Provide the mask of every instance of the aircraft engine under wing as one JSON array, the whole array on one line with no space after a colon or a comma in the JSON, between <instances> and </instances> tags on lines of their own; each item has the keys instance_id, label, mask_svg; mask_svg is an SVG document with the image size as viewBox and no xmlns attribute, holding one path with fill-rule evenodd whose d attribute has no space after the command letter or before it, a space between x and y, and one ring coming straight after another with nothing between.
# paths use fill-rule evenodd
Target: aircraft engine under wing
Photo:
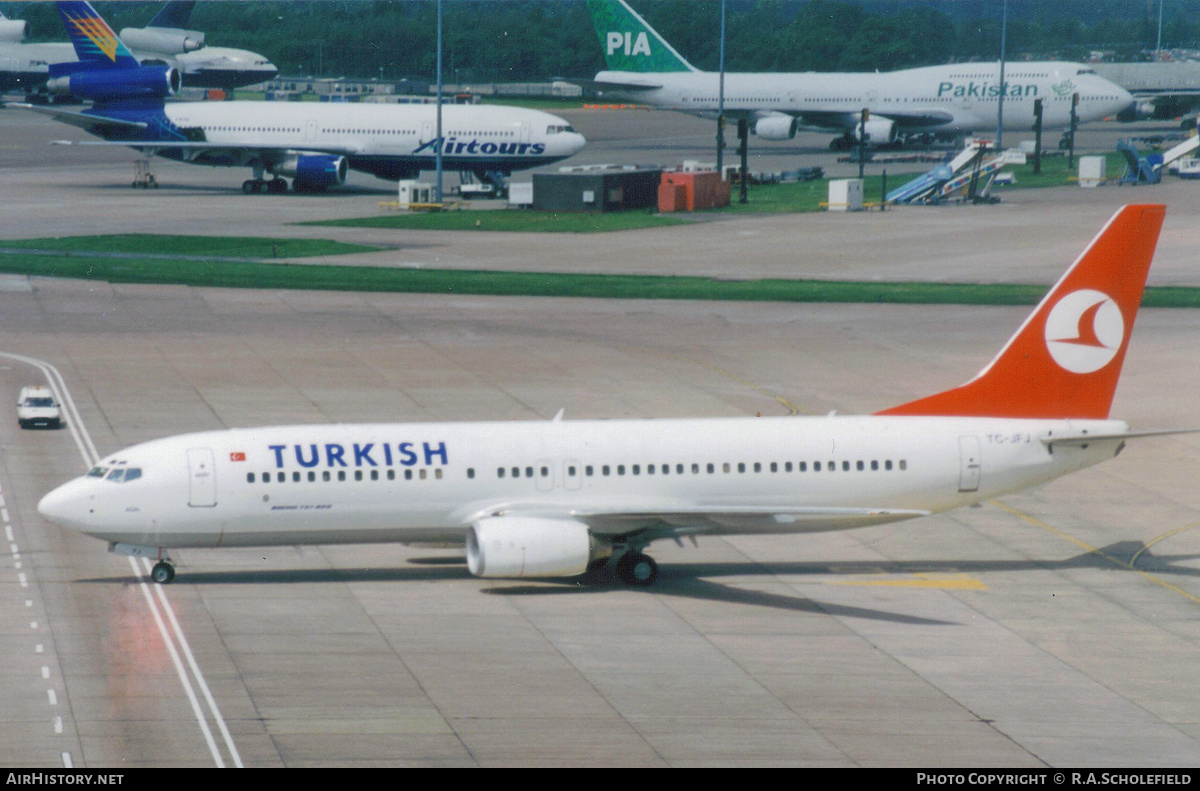
<instances>
[{"instance_id":1,"label":"aircraft engine under wing","mask_svg":"<svg viewBox=\"0 0 1200 791\"><path fill-rule=\"evenodd\" d=\"M481 577L558 577L575 576L583 573L592 557L593 542L587 525L574 519L516 515L481 518L473 523L467 531L466 550L469 569L473 575Z\"/></svg>"}]
</instances>

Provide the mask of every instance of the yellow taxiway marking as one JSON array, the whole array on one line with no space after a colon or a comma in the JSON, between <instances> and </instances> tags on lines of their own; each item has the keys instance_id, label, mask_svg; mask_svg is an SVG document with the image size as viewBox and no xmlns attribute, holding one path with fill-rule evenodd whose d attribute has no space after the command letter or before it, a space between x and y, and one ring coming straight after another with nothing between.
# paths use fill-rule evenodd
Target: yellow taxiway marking
<instances>
[{"instance_id":1,"label":"yellow taxiway marking","mask_svg":"<svg viewBox=\"0 0 1200 791\"><path fill-rule=\"evenodd\" d=\"M1200 522L1194 522L1153 539L1144 545L1130 560L1130 566L1135 566L1140 556L1152 546L1160 541L1186 531L1200 526Z\"/></svg>"},{"instance_id":2,"label":"yellow taxiway marking","mask_svg":"<svg viewBox=\"0 0 1200 791\"><path fill-rule=\"evenodd\" d=\"M1134 556L1133 562L1126 562L1114 557L1027 514L992 499L991 503L1027 522L1046 530L1092 553L1109 561L1119 567L1132 571L1147 580L1174 592L1196 603L1200 603L1200 597L1192 594L1175 585L1146 572L1134 568L1134 564L1141 551ZM1157 538L1153 543L1194 526L1189 525Z\"/></svg>"},{"instance_id":3,"label":"yellow taxiway marking","mask_svg":"<svg viewBox=\"0 0 1200 791\"><path fill-rule=\"evenodd\" d=\"M825 584L838 585L888 587L926 588L949 590L969 590L984 591L988 590L987 586L979 579L965 575L950 575L916 574L915 578L881 579L870 579L828 580Z\"/></svg>"}]
</instances>

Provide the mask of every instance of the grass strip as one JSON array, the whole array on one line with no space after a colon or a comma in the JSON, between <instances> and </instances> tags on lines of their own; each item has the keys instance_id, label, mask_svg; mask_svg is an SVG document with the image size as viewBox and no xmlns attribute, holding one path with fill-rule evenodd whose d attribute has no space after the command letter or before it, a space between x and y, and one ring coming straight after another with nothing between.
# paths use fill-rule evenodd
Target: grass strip
<instances>
[{"instance_id":1,"label":"grass strip","mask_svg":"<svg viewBox=\"0 0 1200 791\"><path fill-rule=\"evenodd\" d=\"M108 253L137 256L150 255L206 256L248 258L295 258L328 256L378 251L385 248L326 240L250 237L230 237L150 234L114 234L108 235L73 236L0 241L0 247L9 249L56 250L73 252Z\"/></svg>"},{"instance_id":2,"label":"grass strip","mask_svg":"<svg viewBox=\"0 0 1200 791\"><path fill-rule=\"evenodd\" d=\"M768 279L730 281L704 277L549 273L258 263L254 262L54 256L10 254L0 254L0 273L98 280L113 283L170 284L207 287L511 296L533 296L644 299L1000 305L1028 305L1037 303L1049 287L1042 285ZM1162 287L1147 289L1144 306L1200 308L1200 287Z\"/></svg>"},{"instance_id":3,"label":"grass strip","mask_svg":"<svg viewBox=\"0 0 1200 791\"><path fill-rule=\"evenodd\" d=\"M740 186L733 184L730 204L726 207L681 215L662 215L644 210L595 214L522 210L455 211L432 213L384 215L358 218L300 223L305 225L412 229L417 230L458 230L592 233L667 226L716 218L724 214L769 213L801 213L823 211L828 198L828 178L811 181L748 185L748 203L739 203ZM1015 189L1040 188L1072 185L1078 166L1069 167L1066 156L1055 155L1043 158L1041 173L1035 174L1031 155L1026 165L1011 165L1003 168L1015 176L1015 185L995 188L992 194L1000 196ZM866 203L880 203L884 197L886 164L867 163L863 193ZM893 190L933 168L936 164L928 163L920 172L891 173L886 179L887 191ZM1111 180L1119 177L1124 168L1124 157L1119 153L1107 153L1106 172ZM984 187L985 177L978 186Z\"/></svg>"}]
</instances>

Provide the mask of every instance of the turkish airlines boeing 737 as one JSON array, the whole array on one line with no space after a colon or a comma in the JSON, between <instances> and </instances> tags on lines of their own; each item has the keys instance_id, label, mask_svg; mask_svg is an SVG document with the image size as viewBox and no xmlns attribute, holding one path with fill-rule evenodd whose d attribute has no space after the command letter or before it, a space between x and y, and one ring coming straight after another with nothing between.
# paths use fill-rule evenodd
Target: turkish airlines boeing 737
<instances>
[{"instance_id":1,"label":"turkish airlines boeing 737","mask_svg":"<svg viewBox=\"0 0 1200 791\"><path fill-rule=\"evenodd\" d=\"M1119 211L1031 314L989 366L963 386L866 416L496 422L289 426L196 433L146 442L110 455L88 473L49 492L37 506L45 518L105 541L115 552L160 558L151 575L160 583L175 576L166 552L173 548L373 542L464 541L469 569L479 577L569 577L607 560L627 584L648 585L657 577L656 563L642 550L654 540L679 536L822 531L874 525L941 512L1050 481L1117 455L1128 438L1176 431L1133 432L1108 414L1166 208L1134 204Z\"/></svg>"}]
</instances>

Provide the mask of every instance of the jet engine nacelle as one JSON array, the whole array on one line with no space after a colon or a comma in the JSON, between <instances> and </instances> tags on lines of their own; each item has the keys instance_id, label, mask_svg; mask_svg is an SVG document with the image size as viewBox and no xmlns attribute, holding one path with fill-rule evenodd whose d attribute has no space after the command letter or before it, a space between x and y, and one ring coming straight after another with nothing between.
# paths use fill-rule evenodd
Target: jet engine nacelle
<instances>
[{"instance_id":1,"label":"jet engine nacelle","mask_svg":"<svg viewBox=\"0 0 1200 791\"><path fill-rule=\"evenodd\" d=\"M294 154L289 156L271 170L275 175L293 177L296 189L320 189L343 184L348 173L348 161L345 157L325 154Z\"/></svg>"},{"instance_id":2,"label":"jet engine nacelle","mask_svg":"<svg viewBox=\"0 0 1200 791\"><path fill-rule=\"evenodd\" d=\"M486 578L555 577L577 576L585 572L592 557L592 540L586 525L576 520L535 517L502 516L479 519L467 530L466 549L468 567L473 575Z\"/></svg>"},{"instance_id":3,"label":"jet engine nacelle","mask_svg":"<svg viewBox=\"0 0 1200 791\"><path fill-rule=\"evenodd\" d=\"M198 50L205 46L204 32L177 29L148 27L146 28L126 28L121 30L119 36L129 49L147 51L165 55L176 55Z\"/></svg>"},{"instance_id":4,"label":"jet engine nacelle","mask_svg":"<svg viewBox=\"0 0 1200 791\"><path fill-rule=\"evenodd\" d=\"M19 20L0 19L0 42L11 43L21 42L29 36L29 26L27 21Z\"/></svg>"},{"instance_id":5,"label":"jet engine nacelle","mask_svg":"<svg viewBox=\"0 0 1200 791\"><path fill-rule=\"evenodd\" d=\"M48 90L53 93L68 93L83 98L101 102L137 98L160 98L176 94L181 85L181 74L176 68L158 65L133 68L93 69L82 69L50 79L47 83Z\"/></svg>"},{"instance_id":6,"label":"jet engine nacelle","mask_svg":"<svg viewBox=\"0 0 1200 791\"><path fill-rule=\"evenodd\" d=\"M764 139L771 140L789 140L795 138L798 122L797 118L781 114L771 115L758 119L755 123L753 128L754 134Z\"/></svg>"},{"instance_id":7,"label":"jet engine nacelle","mask_svg":"<svg viewBox=\"0 0 1200 791\"><path fill-rule=\"evenodd\" d=\"M861 135L864 130L867 136L866 141L872 145L881 145L893 143L896 139L896 127L894 121L889 118L869 118L865 124L855 123L851 131L851 135L855 141L861 141Z\"/></svg>"},{"instance_id":8,"label":"jet engine nacelle","mask_svg":"<svg viewBox=\"0 0 1200 791\"><path fill-rule=\"evenodd\" d=\"M1152 118L1156 118L1158 114L1155 101L1134 101L1121 110L1116 115L1116 119L1121 122L1130 122Z\"/></svg>"}]
</instances>

